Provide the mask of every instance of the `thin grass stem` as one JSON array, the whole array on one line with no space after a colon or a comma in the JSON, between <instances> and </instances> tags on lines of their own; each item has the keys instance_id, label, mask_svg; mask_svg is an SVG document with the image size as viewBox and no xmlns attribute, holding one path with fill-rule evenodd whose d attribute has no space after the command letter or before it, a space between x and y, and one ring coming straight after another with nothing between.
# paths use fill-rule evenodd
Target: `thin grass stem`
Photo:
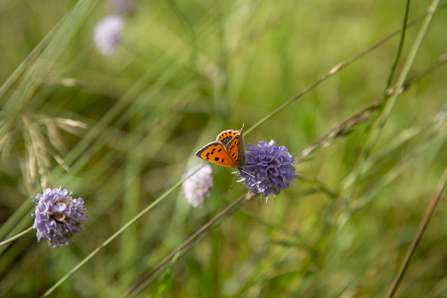
<instances>
[{"instance_id":1,"label":"thin grass stem","mask_svg":"<svg viewBox=\"0 0 447 298\"><path fill-rule=\"evenodd\" d=\"M317 81L306 88L298 94L287 101L280 106L276 109L257 122L245 132L246 135L261 125L276 114L296 100L304 95L329 78L342 69L350 65L354 62L361 58L400 33L405 34L406 29L418 23L431 14L429 13L425 14L425 15L418 18L410 23L408 23L408 12L405 15L405 26L401 29L394 32L380 41L369 48L363 51L346 62L342 62L333 67L327 74L322 77ZM447 7L447 4L442 7L444 8ZM432 13L432 14L436 12L436 8ZM394 74L394 71L391 73ZM400 57L400 53L398 56Z\"/></svg>"},{"instance_id":2,"label":"thin grass stem","mask_svg":"<svg viewBox=\"0 0 447 298\"><path fill-rule=\"evenodd\" d=\"M387 104L386 103L387 93L389 88L391 87L395 72L401 56L405 39L406 35L407 26L409 13L410 5L410 0L407 0L406 3L404 16L401 35L394 63L393 64L388 78L386 87L384 91L384 99L383 105Z\"/></svg>"},{"instance_id":3,"label":"thin grass stem","mask_svg":"<svg viewBox=\"0 0 447 298\"><path fill-rule=\"evenodd\" d=\"M436 10L438 4L438 0L434 0L431 5L429 11L426 15L423 23L419 31L418 36L414 42L403 68L398 77L395 87L391 88L387 85L386 95L385 95L381 104L381 111L371 128L368 130L365 144L359 157L355 164L353 169L341 184L340 193L345 193L346 201L350 198L354 192L357 182L360 178L364 162L368 157L373 148L377 142L395 104L397 97L404 91L405 81L411 66L414 60L420 45L431 21L433 14ZM406 11L404 19L404 24L406 24L408 16L408 7L406 7ZM396 56L396 62L400 56L400 52ZM394 71L392 69L390 76L394 75ZM401 38L401 42L404 43L404 38ZM400 46L398 52L402 50ZM349 190L346 194L345 192ZM402 32L403 35L404 30Z\"/></svg>"},{"instance_id":4,"label":"thin grass stem","mask_svg":"<svg viewBox=\"0 0 447 298\"><path fill-rule=\"evenodd\" d=\"M24 231L12 237L7 240L0 242L0 246L2 246L11 242L19 238L32 230L33 230L33 226L31 226L31 227Z\"/></svg>"},{"instance_id":5,"label":"thin grass stem","mask_svg":"<svg viewBox=\"0 0 447 298\"><path fill-rule=\"evenodd\" d=\"M398 273L390 288L390 289L386 297L389 298L393 298L409 266L410 262L417 247L422 238L431 218L440 199L446 183L447 179L447 167L445 167L443 174L440 180L433 196L429 203L424 216L420 224L417 232L413 239L405 257L403 264L402 264Z\"/></svg>"},{"instance_id":6,"label":"thin grass stem","mask_svg":"<svg viewBox=\"0 0 447 298\"><path fill-rule=\"evenodd\" d=\"M2 225L0 229L0 239L2 239L7 236L7 235L14 227L29 211L33 203L31 199L27 199L24 203L22 203L19 207L7 221L3 224ZM0 251L0 256L1 254L1 249Z\"/></svg>"},{"instance_id":7,"label":"thin grass stem","mask_svg":"<svg viewBox=\"0 0 447 298\"><path fill-rule=\"evenodd\" d=\"M127 297L140 287L143 283L143 282L149 278L157 271L167 262L171 259L179 252L206 230L213 224L217 221L225 216L227 216L230 211L232 213L236 210L256 196L257 195L250 192L247 192L241 196L225 208L209 221L200 228L186 240L175 249L167 256L155 266L137 282L125 293L120 297ZM238 208L234 209L239 203L242 203ZM141 288L138 293L141 292Z\"/></svg>"},{"instance_id":8,"label":"thin grass stem","mask_svg":"<svg viewBox=\"0 0 447 298\"><path fill-rule=\"evenodd\" d=\"M406 90L412 83L413 82L423 76L433 71L444 64L446 61L447 63L447 53L444 53L439 57L437 62L423 71L416 74L410 78L406 80L402 87L402 92Z\"/></svg>"}]
</instances>

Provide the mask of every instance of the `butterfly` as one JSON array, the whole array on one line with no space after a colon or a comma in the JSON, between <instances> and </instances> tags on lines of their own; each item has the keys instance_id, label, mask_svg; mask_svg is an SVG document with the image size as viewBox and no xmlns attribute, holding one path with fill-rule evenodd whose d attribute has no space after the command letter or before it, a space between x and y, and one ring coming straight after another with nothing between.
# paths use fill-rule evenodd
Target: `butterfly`
<instances>
[{"instance_id":1,"label":"butterfly","mask_svg":"<svg viewBox=\"0 0 447 298\"><path fill-rule=\"evenodd\" d=\"M245 165L245 145L242 132L243 132L244 124L239 131L230 130L226 130L222 132L217 136L216 141L210 143L206 145L196 152L196 156L206 161L227 167L234 167L241 171Z\"/></svg>"}]
</instances>

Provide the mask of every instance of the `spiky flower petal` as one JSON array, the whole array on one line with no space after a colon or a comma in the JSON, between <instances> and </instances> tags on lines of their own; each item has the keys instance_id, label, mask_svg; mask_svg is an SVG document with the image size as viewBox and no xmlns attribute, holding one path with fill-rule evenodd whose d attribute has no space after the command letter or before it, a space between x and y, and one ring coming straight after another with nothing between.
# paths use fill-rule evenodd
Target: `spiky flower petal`
<instances>
[{"instance_id":1,"label":"spiky flower petal","mask_svg":"<svg viewBox=\"0 0 447 298\"><path fill-rule=\"evenodd\" d=\"M260 141L256 147L250 144L247 145L248 149L246 152L246 164L240 174L244 181L245 186L249 188L254 193L261 193L265 198L271 194L277 195L280 194L281 190L289 188L291 182L297 175L293 166L294 159L285 146L279 147L275 145L275 141L271 140L270 142Z\"/></svg>"},{"instance_id":2,"label":"spiky flower petal","mask_svg":"<svg viewBox=\"0 0 447 298\"><path fill-rule=\"evenodd\" d=\"M195 208L202 204L204 200L204 198L210 196L210 189L213 184L212 170L211 166L208 164L201 168L201 169L188 179L182 184L182 191L184 196L187 200L190 205ZM197 170L200 165L187 169L183 177L187 177L192 173Z\"/></svg>"},{"instance_id":3,"label":"spiky flower petal","mask_svg":"<svg viewBox=\"0 0 447 298\"><path fill-rule=\"evenodd\" d=\"M54 189L47 188L43 194L37 194L34 198L39 201L34 201L36 204L35 213L31 215L35 217L33 228L37 230L37 237L39 242L43 238L47 239L48 243L51 248L57 248L69 245L69 241L73 241L73 236L82 231L81 227L83 223L87 218L86 211L84 204L83 198L73 199L68 192L68 190Z\"/></svg>"},{"instance_id":4,"label":"spiky flower petal","mask_svg":"<svg viewBox=\"0 0 447 298\"><path fill-rule=\"evenodd\" d=\"M124 21L122 17L117 15L109 15L98 22L94 29L93 39L98 50L104 55L108 56L112 55L116 47L119 43L121 39L121 32L124 26Z\"/></svg>"}]
</instances>

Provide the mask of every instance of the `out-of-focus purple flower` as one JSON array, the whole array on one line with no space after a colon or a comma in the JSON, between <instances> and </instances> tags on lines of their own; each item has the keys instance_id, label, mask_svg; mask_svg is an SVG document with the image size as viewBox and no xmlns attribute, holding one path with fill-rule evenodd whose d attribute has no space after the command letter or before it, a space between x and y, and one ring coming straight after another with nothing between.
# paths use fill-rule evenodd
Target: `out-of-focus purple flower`
<instances>
[{"instance_id":1,"label":"out-of-focus purple flower","mask_svg":"<svg viewBox=\"0 0 447 298\"><path fill-rule=\"evenodd\" d=\"M182 187L182 191L184 196L187 200L190 205L195 208L202 204L204 200L204 198L210 196L210 189L213 184L212 170L211 165L207 164L187 180L183 182ZM191 168L186 170L183 177L187 177L192 173L197 170L200 165Z\"/></svg>"},{"instance_id":2,"label":"out-of-focus purple flower","mask_svg":"<svg viewBox=\"0 0 447 298\"><path fill-rule=\"evenodd\" d=\"M275 195L280 194L281 190L289 188L291 182L297 175L293 166L294 159L285 146L278 147L272 139L270 142L260 141L256 147L250 144L247 145L248 149L246 152L246 163L243 169L240 173L241 177L245 179L244 184L254 193L260 193L265 197L273 193Z\"/></svg>"},{"instance_id":3,"label":"out-of-focus purple flower","mask_svg":"<svg viewBox=\"0 0 447 298\"><path fill-rule=\"evenodd\" d=\"M108 2L108 6L111 12L115 14L121 14L125 13L131 9L133 0L109 0Z\"/></svg>"},{"instance_id":4,"label":"out-of-focus purple flower","mask_svg":"<svg viewBox=\"0 0 447 298\"><path fill-rule=\"evenodd\" d=\"M43 238L47 239L48 243L51 248L57 248L69 245L69 241L73 241L73 236L82 231L81 227L83 223L87 218L86 211L84 204L83 198L73 199L68 192L68 190L54 189L47 188L43 194L37 194L34 198L39 201L33 201L37 204L34 215L32 214L35 218L33 228L37 230L37 237L39 242Z\"/></svg>"},{"instance_id":5,"label":"out-of-focus purple flower","mask_svg":"<svg viewBox=\"0 0 447 298\"><path fill-rule=\"evenodd\" d=\"M94 29L93 39L98 50L104 55L111 56L121 39L121 32L124 26L124 21L122 17L117 15L109 15L98 22Z\"/></svg>"}]
</instances>

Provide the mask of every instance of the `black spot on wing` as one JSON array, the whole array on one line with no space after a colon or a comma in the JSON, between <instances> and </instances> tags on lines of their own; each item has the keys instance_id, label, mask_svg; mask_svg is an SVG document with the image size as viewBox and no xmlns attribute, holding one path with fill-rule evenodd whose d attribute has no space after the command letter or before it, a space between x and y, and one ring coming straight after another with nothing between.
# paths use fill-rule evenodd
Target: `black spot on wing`
<instances>
[{"instance_id":1,"label":"black spot on wing","mask_svg":"<svg viewBox=\"0 0 447 298\"><path fill-rule=\"evenodd\" d=\"M217 149L218 146L220 151L223 146L224 146L221 142L217 141L208 144L196 152L196 156L200 158L205 160L209 160L210 156L210 154L211 154L215 153L213 151L217 150ZM211 152L207 152L205 156L204 152L206 151L211 147L216 147L216 148L212 148L212 150ZM203 157L202 155L203 153Z\"/></svg>"}]
</instances>

